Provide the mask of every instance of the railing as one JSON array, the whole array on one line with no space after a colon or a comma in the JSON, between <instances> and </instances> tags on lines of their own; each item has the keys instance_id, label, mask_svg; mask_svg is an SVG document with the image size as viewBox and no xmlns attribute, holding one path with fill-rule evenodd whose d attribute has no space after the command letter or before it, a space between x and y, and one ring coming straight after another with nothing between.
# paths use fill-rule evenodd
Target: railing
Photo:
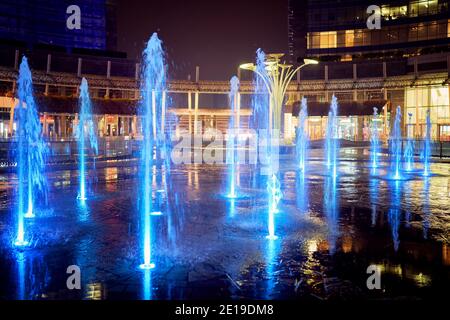
<instances>
[{"instance_id":1,"label":"railing","mask_svg":"<svg viewBox=\"0 0 450 320\"><path fill-rule=\"evenodd\" d=\"M450 141L431 141L430 146L431 144L431 154L433 157L446 158L450 157ZM420 140L416 139L414 141L414 152L416 156L419 156L423 154L424 147L425 143L425 140L421 139ZM402 153L403 153L405 146L406 148L407 141L408 140L404 139L402 141Z\"/></svg>"},{"instance_id":2,"label":"railing","mask_svg":"<svg viewBox=\"0 0 450 320\"><path fill-rule=\"evenodd\" d=\"M111 138L99 138L98 143L98 153L96 156L93 149L89 147L85 149L85 153L88 157L103 158L126 157L132 156L135 151L138 150L138 141L126 139L121 137L119 138ZM67 141L47 141L49 151L48 160L53 162L66 161L71 160L75 162L79 154L77 141L73 140ZM13 162L14 157L13 156L16 149L16 142L13 140L8 141L4 140L0 142L0 161L6 165Z\"/></svg>"}]
</instances>

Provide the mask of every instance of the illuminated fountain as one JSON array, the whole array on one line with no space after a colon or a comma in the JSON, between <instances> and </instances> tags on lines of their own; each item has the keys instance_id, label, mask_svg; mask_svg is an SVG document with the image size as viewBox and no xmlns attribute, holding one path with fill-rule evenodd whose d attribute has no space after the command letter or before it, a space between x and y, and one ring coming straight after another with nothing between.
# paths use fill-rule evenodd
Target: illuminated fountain
<instances>
[{"instance_id":1,"label":"illuminated fountain","mask_svg":"<svg viewBox=\"0 0 450 320\"><path fill-rule=\"evenodd\" d=\"M234 76L230 81L230 90L229 97L231 108L231 114L229 122L229 128L227 136L227 156L228 174L227 189L227 193L226 197L232 199L237 198L236 183L236 168L237 164L236 143L237 135L239 131L238 124L236 120L237 104L239 85L239 79Z\"/></svg>"},{"instance_id":2,"label":"illuminated fountain","mask_svg":"<svg viewBox=\"0 0 450 320\"><path fill-rule=\"evenodd\" d=\"M269 104L270 96L268 87L264 79L268 77L266 68L265 59L266 59L265 54L261 49L258 49L256 55L256 62L253 82L254 88L254 92L252 98L252 114L249 126L257 132L259 140L266 141L264 144L259 144L257 152L258 151L259 163L267 166L269 157L269 146L268 148L269 140L269 117L270 108ZM260 179L260 176L255 167L254 181L253 182L255 186Z\"/></svg>"},{"instance_id":3,"label":"illuminated fountain","mask_svg":"<svg viewBox=\"0 0 450 320\"><path fill-rule=\"evenodd\" d=\"M333 95L328 116L328 120L326 134L326 139L325 148L327 165L330 169L330 174L333 178L337 178L337 158L339 149L338 132L338 122L337 115L338 103L337 98Z\"/></svg>"},{"instance_id":4,"label":"illuminated fountain","mask_svg":"<svg viewBox=\"0 0 450 320\"><path fill-rule=\"evenodd\" d=\"M155 32L148 42L143 54L143 68L141 76L141 98L140 113L142 117L142 128L143 140L141 152L139 183L140 188L139 197L139 209L141 221L141 229L143 256L143 262L140 266L141 269L151 269L155 267L152 261L152 229L151 216L153 211L152 208L153 181L154 149L159 143L158 135L163 133L164 128L159 120L164 118L164 113L166 77L166 68L162 43Z\"/></svg>"},{"instance_id":5,"label":"illuminated fountain","mask_svg":"<svg viewBox=\"0 0 450 320\"><path fill-rule=\"evenodd\" d=\"M423 151L423 176L428 177L431 173L430 169L431 147L431 122L430 109L427 110L426 123L426 132Z\"/></svg>"},{"instance_id":6,"label":"illuminated fountain","mask_svg":"<svg viewBox=\"0 0 450 320\"><path fill-rule=\"evenodd\" d=\"M19 101L15 113L17 148L16 147L15 158L17 163L18 177L18 185L17 198L18 202L17 215L17 235L15 243L18 246L24 246L29 243L25 238L25 231L24 218L32 218L36 215L34 208L36 196L41 195L46 201L47 181L44 172L45 159L47 152L47 147L42 137L41 128L36 105L33 95L32 78L31 72L28 65L27 58L24 56L20 65L18 83L18 97ZM27 210L25 213L25 207L27 203Z\"/></svg>"},{"instance_id":7,"label":"illuminated fountain","mask_svg":"<svg viewBox=\"0 0 450 320\"><path fill-rule=\"evenodd\" d=\"M300 171L304 172L306 171L305 164L307 156L308 148L308 134L306 125L308 117L307 108L307 100L303 96L301 103L301 110L299 114L299 121L297 130L296 141L296 145L297 161Z\"/></svg>"},{"instance_id":8,"label":"illuminated fountain","mask_svg":"<svg viewBox=\"0 0 450 320\"><path fill-rule=\"evenodd\" d=\"M414 164L414 142L412 138L413 137L408 136L406 146L404 151L405 169L408 172L413 170ZM411 123L412 113L408 114L409 119L409 123Z\"/></svg>"},{"instance_id":9,"label":"illuminated fountain","mask_svg":"<svg viewBox=\"0 0 450 320\"><path fill-rule=\"evenodd\" d=\"M92 115L92 109L87 79L83 78L80 86L79 107L80 105L79 120L76 133L78 142L79 172L79 176L80 182L78 198L83 202L87 199L86 194L86 142L90 143L88 147L92 149L97 156L98 152L98 146L96 130Z\"/></svg>"},{"instance_id":10,"label":"illuminated fountain","mask_svg":"<svg viewBox=\"0 0 450 320\"><path fill-rule=\"evenodd\" d=\"M371 131L371 151L372 149L371 158L371 164L374 171L374 173L377 167L378 169L379 163L380 142L379 138L378 125L379 118L378 114L378 110L377 108L373 108L374 112L373 115Z\"/></svg>"},{"instance_id":11,"label":"illuminated fountain","mask_svg":"<svg viewBox=\"0 0 450 320\"><path fill-rule=\"evenodd\" d=\"M401 171L400 173L401 167L402 147L401 124L401 110L400 106L397 106L393 130L392 131L390 144L391 167L393 179L397 180L402 178Z\"/></svg>"}]
</instances>

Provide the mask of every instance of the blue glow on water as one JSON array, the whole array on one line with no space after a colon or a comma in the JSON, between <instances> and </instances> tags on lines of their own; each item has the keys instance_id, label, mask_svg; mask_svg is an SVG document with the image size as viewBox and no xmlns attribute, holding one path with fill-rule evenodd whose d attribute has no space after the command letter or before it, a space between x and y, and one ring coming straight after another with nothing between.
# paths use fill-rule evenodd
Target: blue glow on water
<instances>
[{"instance_id":1,"label":"blue glow on water","mask_svg":"<svg viewBox=\"0 0 450 320\"><path fill-rule=\"evenodd\" d=\"M151 270L148 269L150 268L142 268L144 269L143 274L143 279L142 298L144 300L151 300L152 298L152 277Z\"/></svg>"},{"instance_id":2,"label":"blue glow on water","mask_svg":"<svg viewBox=\"0 0 450 320\"><path fill-rule=\"evenodd\" d=\"M428 239L428 233L430 226L431 211L430 210L430 182L428 177L425 177L423 183L424 183L423 188L423 219L423 235L424 239Z\"/></svg>"},{"instance_id":3,"label":"blue glow on water","mask_svg":"<svg viewBox=\"0 0 450 320\"><path fill-rule=\"evenodd\" d=\"M392 181L392 189L393 187L391 202L391 207L388 213L388 220L390 224L391 228L392 237L394 246L394 250L397 251L399 247L400 241L399 235L400 219L401 194L401 181Z\"/></svg>"},{"instance_id":4,"label":"blue glow on water","mask_svg":"<svg viewBox=\"0 0 450 320\"><path fill-rule=\"evenodd\" d=\"M79 120L76 133L78 142L79 172L79 190L78 199L83 203L87 200L86 191L86 147L90 148L96 156L98 153L98 144L96 132L96 126L92 114L91 100L89 94L88 81L83 77L80 87L79 104L80 111L79 112ZM88 147L86 144L88 142Z\"/></svg>"},{"instance_id":5,"label":"blue glow on water","mask_svg":"<svg viewBox=\"0 0 450 320\"><path fill-rule=\"evenodd\" d=\"M228 167L227 198L233 199L238 197L236 186L236 167L238 164L236 150L237 145L236 144L237 135L239 131L239 129L235 120L235 114L237 110L236 101L237 96L239 88L239 79L235 76L233 76L230 81L230 89L229 98L231 109L231 113L229 121L229 127L227 145L227 163Z\"/></svg>"},{"instance_id":6,"label":"blue glow on water","mask_svg":"<svg viewBox=\"0 0 450 320\"><path fill-rule=\"evenodd\" d=\"M33 94L32 75L26 57L23 57L19 70L18 85L18 96L19 102L14 113L16 125L16 136L17 146L14 156L17 163L18 189L16 194L18 203L17 214L17 233L15 243L16 246L27 246L28 242L25 235L26 231L25 229L24 218L33 218L35 215L35 199L38 197L45 202L47 201L47 180L44 172L45 160L47 153L47 146L43 139L41 126ZM25 203L28 205L25 213Z\"/></svg>"},{"instance_id":7,"label":"blue glow on water","mask_svg":"<svg viewBox=\"0 0 450 320\"><path fill-rule=\"evenodd\" d=\"M372 178L370 181L370 188L371 208L371 224L373 228L376 224L377 218L377 204L379 196L379 191L380 183L378 179Z\"/></svg>"},{"instance_id":8,"label":"blue glow on water","mask_svg":"<svg viewBox=\"0 0 450 320\"><path fill-rule=\"evenodd\" d=\"M25 300L25 253L23 252L17 252L17 274L18 280L17 278L18 283L17 290L17 300Z\"/></svg>"},{"instance_id":9,"label":"blue glow on water","mask_svg":"<svg viewBox=\"0 0 450 320\"><path fill-rule=\"evenodd\" d=\"M324 207L328 225L328 238L329 250L330 254L334 254L336 250L336 245L337 239L339 235L338 224L339 215L338 200L337 182L335 177L327 177L325 181L324 203Z\"/></svg>"},{"instance_id":10,"label":"blue glow on water","mask_svg":"<svg viewBox=\"0 0 450 320\"><path fill-rule=\"evenodd\" d=\"M280 182L275 173L273 173L271 177L268 179L267 186L268 195L269 199L268 218L268 235L265 237L270 240L275 240L278 238L275 233L276 228L275 223L275 214L278 213L278 205L282 197L281 188Z\"/></svg>"},{"instance_id":11,"label":"blue glow on water","mask_svg":"<svg viewBox=\"0 0 450 320\"><path fill-rule=\"evenodd\" d=\"M141 171L139 180L140 190L140 210L143 257L143 262L140 266L141 269L151 269L156 266L152 261L152 225L151 221L152 205L153 183L153 175L154 147L161 147L161 142L165 140L163 123L158 121L164 117L165 107L166 73L166 68L162 43L155 32L148 42L143 54L143 66L141 78L141 97L140 114L142 117L142 130L143 140L141 152L140 171ZM167 158L169 154L164 154L164 149L162 154Z\"/></svg>"},{"instance_id":12,"label":"blue glow on water","mask_svg":"<svg viewBox=\"0 0 450 320\"><path fill-rule=\"evenodd\" d=\"M391 144L390 146L391 164L392 178L396 180L402 179L401 168L402 146L401 123L401 109L399 105L396 110L394 125L391 135L390 139Z\"/></svg>"},{"instance_id":13,"label":"blue glow on water","mask_svg":"<svg viewBox=\"0 0 450 320\"><path fill-rule=\"evenodd\" d=\"M305 171L298 171L296 177L296 181L297 183L296 188L296 192L297 206L300 211L302 214L306 214L308 211L309 207L308 186L305 175Z\"/></svg>"},{"instance_id":14,"label":"blue glow on water","mask_svg":"<svg viewBox=\"0 0 450 320\"><path fill-rule=\"evenodd\" d=\"M327 165L330 171L330 175L335 178L337 177L337 160L339 150L338 129L338 121L337 117L338 103L337 98L333 95L328 116L328 120L326 132L326 140L325 144L326 160Z\"/></svg>"},{"instance_id":15,"label":"blue glow on water","mask_svg":"<svg viewBox=\"0 0 450 320\"><path fill-rule=\"evenodd\" d=\"M374 174L379 165L379 160L380 144L378 128L379 117L377 108L373 108L374 111L372 120L371 133L371 163Z\"/></svg>"},{"instance_id":16,"label":"blue glow on water","mask_svg":"<svg viewBox=\"0 0 450 320\"><path fill-rule=\"evenodd\" d=\"M405 166L405 170L408 172L413 170L414 166L414 142L412 137L408 136L406 146L404 152ZM409 123L411 123L412 113L408 114L409 119Z\"/></svg>"},{"instance_id":17,"label":"blue glow on water","mask_svg":"<svg viewBox=\"0 0 450 320\"><path fill-rule=\"evenodd\" d=\"M306 171L305 163L307 158L308 150L308 137L307 126L306 126L308 118L307 105L307 99L303 96L301 103L301 110L299 114L299 119L296 138L296 149L298 168L302 171Z\"/></svg>"},{"instance_id":18,"label":"blue glow on water","mask_svg":"<svg viewBox=\"0 0 450 320\"><path fill-rule=\"evenodd\" d=\"M426 123L426 132L424 144L423 157L423 176L428 177L431 173L430 167L431 149L431 120L430 109L427 110Z\"/></svg>"},{"instance_id":19,"label":"blue glow on water","mask_svg":"<svg viewBox=\"0 0 450 320\"><path fill-rule=\"evenodd\" d=\"M266 260L267 287L265 291L265 299L271 299L274 292L276 281L275 273L279 251L281 246L281 242L277 241L266 241L266 250L265 254Z\"/></svg>"}]
</instances>

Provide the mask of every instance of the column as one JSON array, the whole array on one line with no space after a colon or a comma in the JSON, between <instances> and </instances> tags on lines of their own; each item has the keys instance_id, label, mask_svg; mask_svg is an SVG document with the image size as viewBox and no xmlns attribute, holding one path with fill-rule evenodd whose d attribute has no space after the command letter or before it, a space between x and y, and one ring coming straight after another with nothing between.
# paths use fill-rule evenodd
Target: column
<instances>
[{"instance_id":1,"label":"column","mask_svg":"<svg viewBox=\"0 0 450 320\"><path fill-rule=\"evenodd\" d=\"M110 79L111 67L111 61L107 61L107 71L106 75L107 79ZM105 96L107 99L110 98L110 90L109 85L106 89L106 93Z\"/></svg>"},{"instance_id":2,"label":"column","mask_svg":"<svg viewBox=\"0 0 450 320\"><path fill-rule=\"evenodd\" d=\"M44 113L43 118L43 135L46 137L48 137L48 130L47 119L47 115L48 114Z\"/></svg>"},{"instance_id":3,"label":"column","mask_svg":"<svg viewBox=\"0 0 450 320\"><path fill-rule=\"evenodd\" d=\"M78 113L76 113L75 116L74 120L72 124L72 136L75 137L76 131L77 125L78 127Z\"/></svg>"},{"instance_id":4,"label":"column","mask_svg":"<svg viewBox=\"0 0 450 320\"><path fill-rule=\"evenodd\" d=\"M133 137L135 137L137 134L137 116L135 115L133 115L132 121L132 125L131 132Z\"/></svg>"},{"instance_id":5,"label":"column","mask_svg":"<svg viewBox=\"0 0 450 320\"><path fill-rule=\"evenodd\" d=\"M62 114L64 115L61 115L60 120L61 118L60 125L61 138L65 138L66 136L66 115Z\"/></svg>"},{"instance_id":6,"label":"column","mask_svg":"<svg viewBox=\"0 0 450 320\"><path fill-rule=\"evenodd\" d=\"M198 132L198 116L199 98L199 93L200 92L196 91L194 97L194 134L197 134Z\"/></svg>"},{"instance_id":7,"label":"column","mask_svg":"<svg viewBox=\"0 0 450 320\"><path fill-rule=\"evenodd\" d=\"M165 134L165 122L166 114L165 116L166 110L166 91L163 91L162 94L162 99L161 104L162 102L161 111L161 132L163 135L164 138Z\"/></svg>"},{"instance_id":8,"label":"column","mask_svg":"<svg viewBox=\"0 0 450 320\"><path fill-rule=\"evenodd\" d=\"M77 72L77 76L80 77L81 77L82 71L81 73L82 67L82 58L78 58Z\"/></svg>"},{"instance_id":9,"label":"column","mask_svg":"<svg viewBox=\"0 0 450 320\"><path fill-rule=\"evenodd\" d=\"M240 93L238 92L235 97L235 102L234 100L235 106L235 128L240 128L240 108L241 100Z\"/></svg>"},{"instance_id":10,"label":"column","mask_svg":"<svg viewBox=\"0 0 450 320\"><path fill-rule=\"evenodd\" d=\"M14 67L15 70L18 70L19 64L19 51L17 48L15 51Z\"/></svg>"},{"instance_id":11,"label":"column","mask_svg":"<svg viewBox=\"0 0 450 320\"><path fill-rule=\"evenodd\" d=\"M192 108L192 96L190 90L188 93L188 117L189 115L188 128L189 134L192 134L192 114L191 116Z\"/></svg>"},{"instance_id":12,"label":"column","mask_svg":"<svg viewBox=\"0 0 450 320\"><path fill-rule=\"evenodd\" d=\"M12 100L11 108L10 113L9 129L9 134L12 138L13 134L14 116L15 107L16 103L16 100L13 98L11 98Z\"/></svg>"}]
</instances>

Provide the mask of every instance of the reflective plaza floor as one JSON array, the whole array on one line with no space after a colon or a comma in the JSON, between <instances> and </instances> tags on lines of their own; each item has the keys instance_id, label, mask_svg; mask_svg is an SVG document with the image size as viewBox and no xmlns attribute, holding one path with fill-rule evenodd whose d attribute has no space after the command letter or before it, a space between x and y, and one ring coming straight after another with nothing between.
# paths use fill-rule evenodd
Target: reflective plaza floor
<instances>
[{"instance_id":1,"label":"reflective plaza floor","mask_svg":"<svg viewBox=\"0 0 450 320\"><path fill-rule=\"evenodd\" d=\"M280 164L281 187L283 195L275 221L276 241L267 240L267 201L265 181L257 176L251 166L240 165L238 182L239 198L233 200L225 198L226 166L196 165L173 166L171 176L174 188L166 195L155 194L155 201L168 195L173 208L170 213L152 217L154 224L153 256L156 268L150 272L140 270L141 257L136 204L138 195L135 162L89 171L90 186L86 205L82 206L77 199L77 170L50 171L49 176L50 191L47 207L39 209L35 219L26 223L32 246L18 251L13 245L15 230L13 190L17 181L14 174L1 174L0 179L0 299L204 299L225 298L331 300L374 299L433 299L441 296L450 285L450 164L436 163L432 165L433 176L426 179L420 176L420 169L397 182L385 178L389 166L385 162L375 175L368 166L367 155L363 149L342 149L336 182L331 181L319 150L311 153L306 174L299 173L291 159L284 157ZM82 290L67 290L67 268L77 264L81 270ZM376 265L381 271L381 290L369 290L366 284L369 265Z\"/></svg>"}]
</instances>

